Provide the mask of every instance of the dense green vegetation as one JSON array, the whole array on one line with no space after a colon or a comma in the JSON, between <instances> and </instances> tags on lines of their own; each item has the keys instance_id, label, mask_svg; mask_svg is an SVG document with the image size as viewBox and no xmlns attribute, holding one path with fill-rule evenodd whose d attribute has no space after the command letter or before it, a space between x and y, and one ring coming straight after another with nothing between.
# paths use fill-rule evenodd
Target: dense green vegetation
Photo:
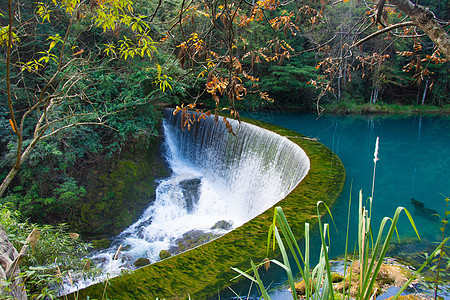
<instances>
[{"instance_id":1,"label":"dense green vegetation","mask_svg":"<svg viewBox=\"0 0 450 300\"><path fill-rule=\"evenodd\" d=\"M7 176L18 154L18 149L29 147L36 140L36 132L50 137L40 139L24 161L20 171L1 200L2 203L11 203L14 209L20 210L24 218L43 224L69 223L73 229L86 234L108 235L117 232L132 221L154 191L154 178L165 174L162 161L154 161L159 150L160 103L177 103L183 85L179 84L169 93L163 94L155 81L159 54L154 53L155 48L146 56L138 55L124 59L124 54L117 50L117 57L105 55L105 45L115 42L120 43L135 32L126 28L115 37L110 33L94 27L95 15L82 19L64 11L69 7L64 5L54 6L51 1L45 7L49 13L49 20L44 19L46 15L37 13L43 4L27 2L20 5L21 17L17 25L17 35L20 40L16 41L11 54L11 89L16 120L24 119L22 124L13 125L6 105L2 106L3 118L0 125L2 157L0 163L2 180ZM80 13L93 13L93 8L76 7ZM3 15L2 24L6 22L7 10L4 4L2 8ZM6 92L1 95L4 104L8 104ZM2 80L2 90L7 91L7 82ZM43 116L48 124L38 124ZM128 50L136 50L129 41ZM18 140L17 131L22 135ZM99 219L102 214L106 219Z\"/></svg>"},{"instance_id":2,"label":"dense green vegetation","mask_svg":"<svg viewBox=\"0 0 450 300\"><path fill-rule=\"evenodd\" d=\"M123 203L122 192L99 191L99 185L106 189L123 172L133 172L133 166L147 159L147 146L157 138L160 119L159 109L162 105L196 101L207 107L230 106L242 109L267 108L312 109L318 102L337 112L385 112L421 104L434 105L439 110L448 103L449 82L448 63L437 55L432 42L426 38L400 38L397 31L377 36L348 53L344 53L356 38L353 28L360 23L368 8L360 1L347 1L322 8L319 3L294 3L278 7L269 1L263 2L252 8L244 5L237 8L196 4L190 6L174 1L122 1L117 2L119 13L112 13L107 1L90 1L90 6L76 1L39 3L27 2L18 6L12 1L14 11L20 9L20 18L14 21L16 39L12 45L11 60L11 86L16 120L24 117L19 144L14 129L8 109L2 105L3 118L0 125L2 157L0 163L2 179L6 177L20 148L33 144L38 121L45 106L28 112L34 101L42 101L42 95L61 102L53 109L48 127L40 128L42 133L54 132L51 137L40 140L29 155L1 201L10 203L30 220L41 223L67 222L85 233L84 227L95 219L93 212L104 212ZM448 2L421 1L443 19L448 18ZM401 21L401 13L388 7L383 17L386 23ZM119 229L132 220L133 209L120 221L113 221ZM2 3L2 29L7 30L8 19L7 5ZM362 38L378 30L373 26L357 36ZM97 176L103 184L93 186L91 176ZM117 25L106 22L102 9ZM7 81L2 81L2 90L7 91ZM110 204L91 204L98 201L108 202L114 199ZM104 226L96 227L95 232L103 232ZM7 104L6 92L2 95L3 103ZM69 127L83 122L90 125ZM392 104L388 109L377 104ZM6 56L5 37L2 50ZM421 107L408 110L421 112ZM218 17L211 21L214 11ZM73 5L74 13L67 10Z\"/></svg>"},{"instance_id":3,"label":"dense green vegetation","mask_svg":"<svg viewBox=\"0 0 450 300\"><path fill-rule=\"evenodd\" d=\"M66 224L85 238L96 239L113 235L132 222L154 193L155 179L167 173L164 161L156 154L160 152L159 135L162 106L194 102L198 107L228 109L236 116L235 109L315 109L326 104L331 111L365 113L393 111L421 112L424 106L432 105L431 110L449 113L449 64L428 36L411 24L390 31L355 46L362 39L389 25L404 21L405 16L396 5L383 7L382 14L362 1L303 1L284 4L272 0L258 1L251 5L246 1L215 1L199 2L143 0L51 0L39 2L9 0L0 2L1 89L0 124L0 203L19 211L22 219L41 224ZM420 5L429 7L438 21L449 19L449 1L420 0Z\"/></svg>"},{"instance_id":4,"label":"dense green vegetation","mask_svg":"<svg viewBox=\"0 0 450 300\"><path fill-rule=\"evenodd\" d=\"M11 209L5 205L0 205L0 230L5 230L8 234L9 239L13 246L20 251L23 247L28 247L28 251L26 256L21 262L22 272L17 274L23 281L26 286L29 299L55 299L60 285L69 275L74 279L83 276L88 276L95 275L97 271L91 261L84 256L88 253L90 245L80 241L79 235L75 233L69 233L66 225L62 224L56 226L46 225L41 226L27 222L22 222L20 213ZM8 283L2 280L1 284L0 295L2 299L16 299L9 294ZM31 232L35 233L35 239L27 245L25 241Z\"/></svg>"}]
</instances>

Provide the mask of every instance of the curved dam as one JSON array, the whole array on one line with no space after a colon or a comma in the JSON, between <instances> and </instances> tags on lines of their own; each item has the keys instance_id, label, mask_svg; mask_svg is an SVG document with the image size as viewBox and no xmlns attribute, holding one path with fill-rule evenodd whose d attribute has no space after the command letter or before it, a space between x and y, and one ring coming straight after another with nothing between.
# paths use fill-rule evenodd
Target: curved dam
<instances>
[{"instance_id":1,"label":"curved dam","mask_svg":"<svg viewBox=\"0 0 450 300\"><path fill-rule=\"evenodd\" d=\"M269 208L288 194L306 175L310 168L310 162L305 152L297 145L286 138L255 125L234 120L228 120L236 134L232 135L228 131L221 118L215 122L213 115L195 123L189 128L181 128L181 112L174 116L171 110L166 109L164 119L164 129L167 148L167 155L172 170L179 173L183 170L188 170L185 175L188 179L196 176L191 173L197 172L201 174L201 183L202 192L197 203L187 203L188 206L198 206L187 210L206 210L213 214L221 215L226 221L230 220L234 227L238 227ZM208 194L207 189L214 190L214 194ZM202 199L203 194L207 195L208 199ZM172 164L183 164L177 166ZM211 210L212 207L219 207Z\"/></svg>"},{"instance_id":2,"label":"curved dam","mask_svg":"<svg viewBox=\"0 0 450 300\"><path fill-rule=\"evenodd\" d=\"M248 269L251 261L261 261L266 255L267 232L272 220L273 211L269 209L275 205L281 205L297 237L301 238L305 222L314 223L316 202L320 200L331 205L342 189L345 177L345 171L338 157L322 144L289 130L252 120L241 122L229 120L237 135L230 135L222 120L216 121L211 117L191 125L190 130L181 127L181 112L174 116L171 110L164 110L164 129L167 159L173 172L172 177L159 184L156 201L147 210L142 218L121 234L124 240L133 241L138 236L146 241L144 247L134 247L132 242L127 242L132 251L142 251L134 258L145 255L156 262L159 251L167 249L176 255L139 269L91 286L77 292L79 297L101 298L106 288L108 298L127 299L177 299L181 298L204 299L231 285L230 279L236 275L229 267ZM174 250L174 244L179 243L179 237L194 230L210 234L215 237L212 241L186 251ZM226 224L226 228L215 227L221 222ZM145 223L147 227L138 227Z\"/></svg>"}]
</instances>

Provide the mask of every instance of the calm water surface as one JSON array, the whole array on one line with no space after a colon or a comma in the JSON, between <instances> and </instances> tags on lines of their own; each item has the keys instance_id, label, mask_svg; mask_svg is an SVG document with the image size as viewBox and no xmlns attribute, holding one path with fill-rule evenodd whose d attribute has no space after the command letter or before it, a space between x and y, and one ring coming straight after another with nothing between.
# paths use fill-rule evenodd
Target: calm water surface
<instances>
[{"instance_id":1,"label":"calm water surface","mask_svg":"<svg viewBox=\"0 0 450 300\"><path fill-rule=\"evenodd\" d=\"M401 116L366 116L356 117L329 115L324 115L319 118L316 114L310 114L286 112L257 112L255 113L246 113L245 116L282 126L319 140L335 152L343 162L347 173L347 177L344 189L332 208L332 212L338 231L333 230L332 234L331 257L341 255L344 251L348 206L350 193L352 197L351 231L356 233L357 219L357 203L359 191L361 188L365 199L371 195L372 183L374 149L376 138L380 137L379 150L379 160L377 164L373 208L373 224L376 228L384 216L392 217L397 206L403 206L411 212L423 242L424 247L440 239L439 222L419 214L411 203L411 197L425 204L425 208L434 210L443 215L445 207L445 197L450 197L450 117L420 116L405 117ZM398 229L403 240L413 238L414 234L406 216L400 218ZM286 281L283 274L272 270L272 275L268 274L265 281L276 287ZM276 291L272 293L275 298L284 299L287 295ZM353 250L354 237L350 244ZM316 248L321 247L317 240ZM351 193L351 184L353 182L353 189Z\"/></svg>"}]
</instances>

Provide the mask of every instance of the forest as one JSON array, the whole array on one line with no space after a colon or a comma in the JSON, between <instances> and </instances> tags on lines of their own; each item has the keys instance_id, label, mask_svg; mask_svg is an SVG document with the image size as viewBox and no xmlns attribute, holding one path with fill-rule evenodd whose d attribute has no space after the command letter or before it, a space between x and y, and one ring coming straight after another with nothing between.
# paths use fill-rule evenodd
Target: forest
<instances>
[{"instance_id":1,"label":"forest","mask_svg":"<svg viewBox=\"0 0 450 300\"><path fill-rule=\"evenodd\" d=\"M358 0L253 1L241 0L188 1L184 0L1 0L0 5L1 87L0 126L0 201L3 227L14 228L18 222L56 232L63 229L79 233L84 241L100 244L133 222L148 202L148 195L154 193L155 184L148 184L168 174L169 170L160 154L161 110L168 105L179 110L196 109L205 115L223 113L239 119L240 110L301 110L317 112L368 113L431 111L441 113L449 113L449 79L450 39L448 35L450 0L380 0L376 1ZM18 245L27 237L22 227L11 240ZM84 247L69 239L64 242L79 250ZM184 126L188 127L197 120L186 118Z\"/></svg>"}]
</instances>

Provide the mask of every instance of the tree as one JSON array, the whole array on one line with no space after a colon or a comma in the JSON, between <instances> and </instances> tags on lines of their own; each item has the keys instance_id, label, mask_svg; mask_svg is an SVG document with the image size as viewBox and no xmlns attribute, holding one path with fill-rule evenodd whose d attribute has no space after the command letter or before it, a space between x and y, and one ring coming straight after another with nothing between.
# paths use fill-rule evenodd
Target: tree
<instances>
[{"instance_id":1,"label":"tree","mask_svg":"<svg viewBox=\"0 0 450 300\"><path fill-rule=\"evenodd\" d=\"M403 67L405 71L414 69L415 73L410 80L420 86L421 82L425 82L425 89L433 87L432 64L445 64L449 59L442 58L440 52L447 56L449 47L448 40L448 34L445 28L447 22L439 20L429 9L417 4L413 5L409 0L393 1L388 2L381 0L376 4L360 1L351 1L345 0L336 2L330 7L323 4L320 23L327 24L332 22L336 19L343 19L343 15L339 11L340 7L349 6L348 9L354 11L354 16L359 13L359 17L343 20L350 25L344 30L333 30L340 27L329 26L331 35L327 40L318 38L318 33L310 36L318 44L324 44L318 53L322 59L317 65L325 76L311 82L321 90L318 100L331 94L340 99L342 80L347 76L349 82L354 81L359 76L367 81L371 78L372 84L365 83L366 87L371 87L370 102L374 103L387 85L395 85L400 86L405 76L400 76L396 70L401 70L401 66L397 66L402 56L412 58L411 62ZM415 46L413 51L405 51L405 45ZM319 113L321 109L317 101L317 106ZM437 48L433 49L434 44Z\"/></svg>"},{"instance_id":2,"label":"tree","mask_svg":"<svg viewBox=\"0 0 450 300\"><path fill-rule=\"evenodd\" d=\"M420 44L428 35L439 49L424 52L421 57L416 59L440 64L448 61L439 54L447 55L448 47L448 35L445 28L447 22L439 20L431 11L420 5L414 5L408 0L380 1L376 4L365 1L318 1L305 3L281 2L266 0L251 3L247 1L212 1L185 7L183 2L177 29L182 29L174 34L170 29L167 37L177 41L179 59L182 66L198 76L198 82L204 83L206 88L194 97L194 103L208 93L214 100L213 105L224 107L236 115L236 102L252 94L259 94L268 101L271 97L266 88L262 89L258 79L271 76L270 70L281 71L289 59L307 52L315 53L317 60L316 67L323 75L310 78L309 82L321 89L317 99L330 96L340 101L343 94L353 91L353 86L349 82L362 75L361 87L369 85L371 89L361 88L362 92L370 91L367 96L373 104L387 87L405 82L405 76L400 76L397 71L400 67L397 62L402 58L394 58L396 51L401 55L404 51L399 51L395 44ZM425 83L425 90L433 86L431 72L427 67L419 65L420 75L414 75L409 82ZM308 40L306 47L292 46L300 39ZM192 120L186 118L186 124ZM376 42L368 42L377 38Z\"/></svg>"},{"instance_id":3,"label":"tree","mask_svg":"<svg viewBox=\"0 0 450 300\"><path fill-rule=\"evenodd\" d=\"M14 165L0 186L0 197L4 194L5 190L38 143L72 127L89 125L108 127L108 118L134 104L125 102L112 108L110 104L101 99L90 98L89 91L92 87L85 84L87 78L96 72L104 72L114 66L115 61L131 59L135 57L151 58L156 48L150 34L150 26L145 17L134 13L132 0L113 1L109 0L92 0L88 3L80 0L56 0L34 3L16 1L8 0L8 12L7 25L2 27L0 41L6 50L6 78L5 83L10 125L16 136ZM159 72L157 80L162 89L170 87L169 78ZM24 7L36 13L26 16ZM39 42L44 42L44 48Z\"/></svg>"},{"instance_id":4,"label":"tree","mask_svg":"<svg viewBox=\"0 0 450 300\"><path fill-rule=\"evenodd\" d=\"M388 0L400 10L410 17L415 26L418 26L436 45L447 58L450 61L450 37L443 27L443 26L449 22L443 22L439 21L435 14L428 9L422 6L415 4L408 0ZM382 11L384 5L384 1L380 0L379 5L378 11ZM379 20L381 13L377 13L377 20Z\"/></svg>"}]
</instances>

